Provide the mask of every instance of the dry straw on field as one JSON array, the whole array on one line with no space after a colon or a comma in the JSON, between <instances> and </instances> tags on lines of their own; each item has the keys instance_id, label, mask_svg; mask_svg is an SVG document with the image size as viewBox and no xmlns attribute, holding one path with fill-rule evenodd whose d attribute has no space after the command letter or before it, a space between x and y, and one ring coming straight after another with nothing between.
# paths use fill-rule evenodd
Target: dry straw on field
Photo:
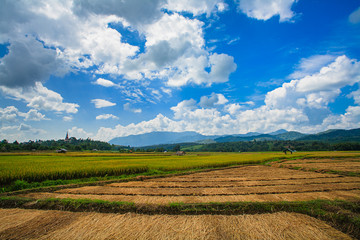
<instances>
[{"instance_id":1,"label":"dry straw on field","mask_svg":"<svg viewBox=\"0 0 360 240\"><path fill-rule=\"evenodd\" d=\"M124 201L137 203L154 204L167 204L173 202L195 203L214 202L265 201L290 201L324 199L335 199L356 200L360 200L360 179L357 177L344 177L333 174L325 174L313 172L306 172L284 168L278 168L266 166L246 166L242 167L214 171L203 173L197 173L189 175L163 178L124 183L114 183L103 186L89 186L85 187L64 189L49 193L31 193L23 196L35 198L52 198L97 199L113 201Z\"/></svg>"},{"instance_id":2,"label":"dry straw on field","mask_svg":"<svg viewBox=\"0 0 360 240\"><path fill-rule=\"evenodd\" d=\"M199 215L195 216L173 215L154 215L124 214L78 213L55 211L27 210L15 209L0 209L0 221L7 224L0 225L0 239L7 239L120 239L203 239L274 239L278 240L287 239L311 239L315 240L334 239L351 239L350 237L334 229L323 222L308 216L294 213L282 213L232 216L214 215Z\"/></svg>"}]
</instances>

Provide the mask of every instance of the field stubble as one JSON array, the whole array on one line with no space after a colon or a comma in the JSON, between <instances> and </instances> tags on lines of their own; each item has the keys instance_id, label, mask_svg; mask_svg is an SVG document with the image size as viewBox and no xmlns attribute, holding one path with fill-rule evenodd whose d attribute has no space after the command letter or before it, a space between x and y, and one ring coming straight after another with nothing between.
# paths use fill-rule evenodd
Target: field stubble
<instances>
[{"instance_id":1,"label":"field stubble","mask_svg":"<svg viewBox=\"0 0 360 240\"><path fill-rule=\"evenodd\" d=\"M279 240L284 239L352 239L345 234L316 219L302 214L281 212L272 214L240 215L235 216L213 215L197 215L193 216L177 215L146 215L129 213L123 214L81 213L76 213L57 211L27 210L18 209L0 209L0 221L7 223L0 226L0 239L7 239L275 239Z\"/></svg>"},{"instance_id":2,"label":"field stubble","mask_svg":"<svg viewBox=\"0 0 360 240\"><path fill-rule=\"evenodd\" d=\"M83 198L107 200L112 201L125 201L144 204L167 204L171 202L198 203L210 202L267 201L296 201L303 200L328 199L360 200L360 179L357 177L345 177L334 174L327 174L312 172L306 172L282 168L278 168L267 166L243 166L243 167L193 174L184 176L170 177L133 182L121 183L113 183L102 186L89 186L77 188L62 189L54 192L42 193L34 193L24 194L25 197L40 198L72 198L79 199Z\"/></svg>"}]
</instances>

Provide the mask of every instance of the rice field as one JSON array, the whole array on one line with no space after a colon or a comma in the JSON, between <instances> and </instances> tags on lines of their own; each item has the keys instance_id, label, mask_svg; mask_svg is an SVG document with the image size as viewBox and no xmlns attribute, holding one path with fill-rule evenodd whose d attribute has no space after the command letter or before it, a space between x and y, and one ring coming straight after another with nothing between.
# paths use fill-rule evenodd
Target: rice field
<instances>
[{"instance_id":1,"label":"rice field","mask_svg":"<svg viewBox=\"0 0 360 240\"><path fill-rule=\"evenodd\" d=\"M93 177L114 176L125 174L142 173L153 170L169 171L202 168L224 167L232 165L253 164L261 163L273 159L280 159L310 157L314 156L323 157L355 157L360 156L360 152L304 152L285 155L281 152L247 153L190 153L183 156L177 156L173 154L165 153L155 154L128 154L112 153L108 152L102 153L71 152L66 154L46 153L4 153L0 154L0 185L6 185L18 180L24 180L30 182L39 182L47 180L68 179L76 179Z\"/></svg>"},{"instance_id":2,"label":"rice field","mask_svg":"<svg viewBox=\"0 0 360 240\"><path fill-rule=\"evenodd\" d=\"M260 163L271 159L292 157L289 155L286 156L282 153L222 153L218 154L214 153L204 153L188 154L184 156L177 156L173 154L130 154L108 153L85 153L73 152L75 153L57 154L52 153L40 154L31 154L27 153L11 154L0 154L0 185L5 185L18 180L25 180L29 182L38 182L46 180L67 179L73 179L108 176L118 176L124 174L143 173L152 170L160 170L164 171L181 170L200 168L220 167L232 165L255 163ZM298 154L299 157L307 154Z\"/></svg>"},{"instance_id":3,"label":"rice field","mask_svg":"<svg viewBox=\"0 0 360 240\"><path fill-rule=\"evenodd\" d=\"M179 215L147 215L130 213L122 214L82 213L55 211L12 209L0 209L0 239L106 239L203 239L274 239L278 240L293 239L304 240L311 239L315 240L334 239L351 239L349 236L314 218L302 214L281 212L270 214L242 215L229 216L223 215L197 215L193 216Z\"/></svg>"},{"instance_id":4,"label":"rice field","mask_svg":"<svg viewBox=\"0 0 360 240\"><path fill-rule=\"evenodd\" d=\"M41 202L54 201L60 199L77 199L90 204L88 210L92 211L92 200L100 200L130 203L139 209L143 208L176 206L183 204L194 204L254 202L281 204L285 202L317 200L344 200L356 204L360 202L360 177L341 174L327 173L323 171L302 171L307 167L315 167L333 169L352 170L356 169L360 160L360 152L316 152L311 153L297 153L285 155L281 153L201 153L178 156L167 154L159 154L71 153L66 155L42 154L4 155L0 156L1 168L11 170L13 179L30 175L21 175L25 173L32 173L35 177L27 179L39 179L47 177L73 177L70 173L77 170L79 177L89 174L102 174L113 169L119 169L114 174L148 171L152 169L165 170L175 170L232 166L226 168L216 169L184 175L161 177L154 176L138 178L130 181L104 182L95 186L77 186L13 193L20 199L29 199L22 206L26 208L33 208L35 203L39 203L38 208L43 209ZM90 212L73 212L49 210L21 209L0 209L0 239L351 239L351 237L331 227L324 222L309 216L293 212L280 212L233 215L208 215L204 214L184 215L179 212L172 215L161 214L156 210L150 214L140 214L135 210L125 214ZM343 218L347 214L353 216L341 230L350 234L358 234L357 225L351 221L358 218L358 211L351 212L346 209L347 213L341 213ZM274 159L282 159L278 162L273 162L263 165L255 164ZM92 173L91 169L101 169L105 172ZM332 225L335 220L331 217L325 220ZM324 212L310 215L319 218ZM65 205L53 209L64 209L67 200L63 200ZM335 206L334 213L333 217L339 214ZM302 168L292 168L302 164ZM337 228L342 220L337 220ZM19 174L16 169L24 171ZM46 206L54 206L52 202Z\"/></svg>"}]
</instances>

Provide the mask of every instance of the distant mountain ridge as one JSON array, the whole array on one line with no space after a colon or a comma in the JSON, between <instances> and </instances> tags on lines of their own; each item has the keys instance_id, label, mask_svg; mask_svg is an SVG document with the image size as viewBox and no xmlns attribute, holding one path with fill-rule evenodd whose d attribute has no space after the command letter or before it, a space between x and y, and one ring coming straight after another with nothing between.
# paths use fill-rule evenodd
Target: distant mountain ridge
<instances>
[{"instance_id":1,"label":"distant mountain ridge","mask_svg":"<svg viewBox=\"0 0 360 240\"><path fill-rule=\"evenodd\" d=\"M111 144L127 146L129 145L132 147L139 147L153 145L166 144L170 144L188 142L194 142L206 140L211 140L219 136L207 136L194 132L187 131L189 132L154 132L136 135L132 135L124 137L118 137L111 140L108 142Z\"/></svg>"},{"instance_id":2,"label":"distant mountain ridge","mask_svg":"<svg viewBox=\"0 0 360 240\"><path fill-rule=\"evenodd\" d=\"M196 142L200 144L212 143L217 142L217 143L251 141L280 140L316 141L339 142L350 142L348 141L360 142L360 128L356 129L347 130L339 129L329 130L315 134L305 134L294 131L288 131L281 129L272 133L264 134L252 132L245 134L223 135L224 136L216 135L207 136L198 133L189 131L187 132L154 132L136 135L132 135L124 137L118 137L111 140L108 142L111 144L135 147L153 146L163 144L192 143Z\"/></svg>"}]
</instances>

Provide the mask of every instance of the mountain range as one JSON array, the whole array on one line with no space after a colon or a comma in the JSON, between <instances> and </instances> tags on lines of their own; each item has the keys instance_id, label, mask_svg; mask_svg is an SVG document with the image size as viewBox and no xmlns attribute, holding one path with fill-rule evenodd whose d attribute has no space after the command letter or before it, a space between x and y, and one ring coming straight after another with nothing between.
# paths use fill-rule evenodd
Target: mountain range
<instances>
[{"instance_id":1,"label":"mountain range","mask_svg":"<svg viewBox=\"0 0 360 240\"><path fill-rule=\"evenodd\" d=\"M229 142L252 141L277 140L287 140L310 141L344 142L360 142L360 128L356 129L347 130L339 129L335 129L329 130L315 134L305 134L294 131L288 131L281 129L275 132L264 134L254 132L250 132L246 134L224 135L214 135L208 136L189 131L187 132L154 132L136 135L132 135L124 137L118 137L109 141L110 144L135 147L151 146L163 144L191 143L196 142L200 144L212 143L216 142L220 143Z\"/></svg>"}]
</instances>

